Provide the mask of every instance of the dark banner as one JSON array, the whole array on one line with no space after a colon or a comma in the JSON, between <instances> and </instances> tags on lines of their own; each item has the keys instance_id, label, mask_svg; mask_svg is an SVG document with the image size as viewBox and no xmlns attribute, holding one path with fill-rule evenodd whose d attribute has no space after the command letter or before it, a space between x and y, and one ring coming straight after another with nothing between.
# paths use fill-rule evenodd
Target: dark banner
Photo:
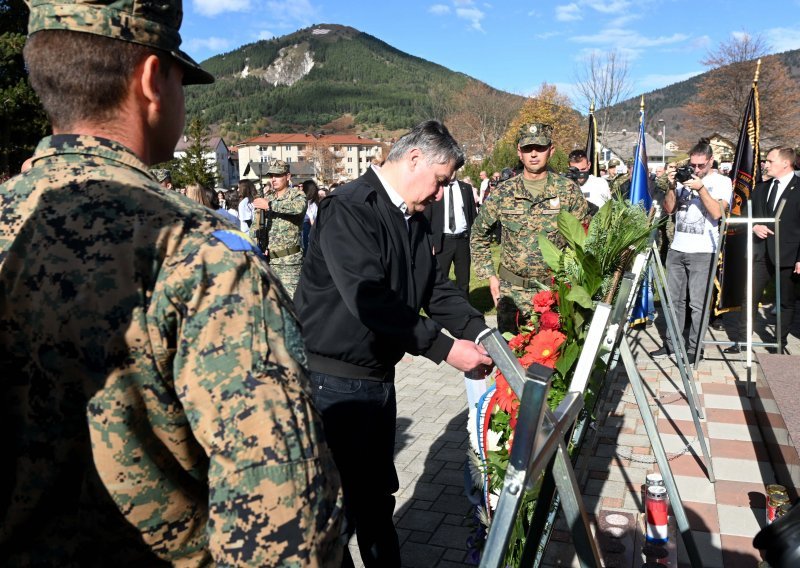
<instances>
[{"instance_id":1,"label":"dark banner","mask_svg":"<svg viewBox=\"0 0 800 568\"><path fill-rule=\"evenodd\" d=\"M599 169L600 165L597 153L596 142L596 121L593 113L590 111L589 118L589 129L586 147L586 153L591 165L590 173L595 176L600 177Z\"/></svg>"},{"instance_id":2,"label":"dark banner","mask_svg":"<svg viewBox=\"0 0 800 568\"><path fill-rule=\"evenodd\" d=\"M758 103L757 85L753 85L747 102L742 122L733 165L733 196L730 215L736 217L747 215L747 204L756 181L760 178L759 146ZM714 307L716 315L740 308L744 295L744 282L746 277L747 261L747 242L750 237L744 225L731 226L725 235L723 252L715 282L717 289L717 297Z\"/></svg>"}]
</instances>

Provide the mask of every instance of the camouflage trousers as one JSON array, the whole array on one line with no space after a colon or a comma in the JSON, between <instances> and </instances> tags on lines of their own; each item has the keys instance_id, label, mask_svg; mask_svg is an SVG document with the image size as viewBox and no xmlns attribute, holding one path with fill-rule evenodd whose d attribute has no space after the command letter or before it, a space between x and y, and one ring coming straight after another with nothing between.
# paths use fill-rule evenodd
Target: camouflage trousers
<instances>
[{"instance_id":1,"label":"camouflage trousers","mask_svg":"<svg viewBox=\"0 0 800 568\"><path fill-rule=\"evenodd\" d=\"M525 324L530 318L533 311L532 297L541 290L537 288L525 288L512 285L506 281L501 279L500 282L500 296L497 307L497 312L498 330L502 333L509 331L516 334L520 324Z\"/></svg>"},{"instance_id":2,"label":"camouflage trousers","mask_svg":"<svg viewBox=\"0 0 800 568\"><path fill-rule=\"evenodd\" d=\"M295 262L297 263L285 264L270 264L270 267L281 282L286 290L290 299L293 298L299 280L302 262Z\"/></svg>"}]
</instances>

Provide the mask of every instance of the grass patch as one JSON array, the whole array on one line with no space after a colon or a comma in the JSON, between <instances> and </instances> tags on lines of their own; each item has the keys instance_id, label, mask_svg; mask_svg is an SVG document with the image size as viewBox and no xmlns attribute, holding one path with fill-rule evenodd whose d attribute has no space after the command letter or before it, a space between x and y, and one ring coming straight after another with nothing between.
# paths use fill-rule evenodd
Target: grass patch
<instances>
[{"instance_id":1,"label":"grass patch","mask_svg":"<svg viewBox=\"0 0 800 568\"><path fill-rule=\"evenodd\" d=\"M470 304L485 315L491 315L497 313L489 289L488 279L479 279L475 274L473 266L471 262L470 267L469 300ZM495 243L491 245L492 261L495 267L499 265L500 251L500 246ZM453 268L451 266L450 279L455 281Z\"/></svg>"}]
</instances>

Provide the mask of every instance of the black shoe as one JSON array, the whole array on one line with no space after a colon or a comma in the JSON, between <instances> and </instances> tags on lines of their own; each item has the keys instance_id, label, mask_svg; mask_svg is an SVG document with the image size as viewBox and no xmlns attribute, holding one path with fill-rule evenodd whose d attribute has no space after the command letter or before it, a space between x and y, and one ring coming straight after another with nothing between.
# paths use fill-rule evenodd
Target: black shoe
<instances>
[{"instance_id":1,"label":"black shoe","mask_svg":"<svg viewBox=\"0 0 800 568\"><path fill-rule=\"evenodd\" d=\"M742 352L746 351L746 345L733 345L724 349L723 352L726 354L738 354Z\"/></svg>"},{"instance_id":2,"label":"black shoe","mask_svg":"<svg viewBox=\"0 0 800 568\"><path fill-rule=\"evenodd\" d=\"M672 354L671 350L668 347L664 346L657 350L650 352L649 355L652 359L661 359L666 358L671 356Z\"/></svg>"},{"instance_id":3,"label":"black shoe","mask_svg":"<svg viewBox=\"0 0 800 568\"><path fill-rule=\"evenodd\" d=\"M687 352L687 356L690 363L694 363L696 358L696 351L691 350ZM701 360L702 358L702 351L701 353Z\"/></svg>"},{"instance_id":4,"label":"black shoe","mask_svg":"<svg viewBox=\"0 0 800 568\"><path fill-rule=\"evenodd\" d=\"M727 330L723 322L719 320L715 321L710 324L711 329L715 330L716 331L723 331Z\"/></svg>"},{"instance_id":5,"label":"black shoe","mask_svg":"<svg viewBox=\"0 0 800 568\"><path fill-rule=\"evenodd\" d=\"M778 350L777 347L767 347L767 352L771 354L778 354ZM786 353L787 343L783 341L782 346L782 351L784 354Z\"/></svg>"}]
</instances>

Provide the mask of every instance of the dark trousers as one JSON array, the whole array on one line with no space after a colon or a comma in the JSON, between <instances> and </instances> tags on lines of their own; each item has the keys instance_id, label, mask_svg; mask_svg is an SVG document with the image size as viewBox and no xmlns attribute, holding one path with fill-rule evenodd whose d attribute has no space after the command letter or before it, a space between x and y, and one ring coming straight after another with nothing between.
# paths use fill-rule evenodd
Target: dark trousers
<instances>
[{"instance_id":1,"label":"dark trousers","mask_svg":"<svg viewBox=\"0 0 800 568\"><path fill-rule=\"evenodd\" d=\"M689 306L691 313L691 325L688 343L686 345L688 352L694 352L698 349L699 333L703 323L703 313L706 297L710 272L714 257L714 253L685 253L670 249L668 253L666 267L667 283L675 314L677 330L679 334L683 333L685 323L687 290L689 298ZM668 336L667 341L668 345L673 352L678 348L672 343L672 338Z\"/></svg>"},{"instance_id":2,"label":"dark trousers","mask_svg":"<svg viewBox=\"0 0 800 568\"><path fill-rule=\"evenodd\" d=\"M780 282L781 335L781 342L786 343L790 327L793 320L796 299L795 286L798 276L793 274L794 266L789 267L781 267L779 272ZM764 255L755 258L753 262L753 322L757 311L758 303L768 283L774 280L775 274L775 265ZM737 339L741 342L746 341L746 310L746 297L743 302L739 324Z\"/></svg>"},{"instance_id":3,"label":"dark trousers","mask_svg":"<svg viewBox=\"0 0 800 568\"><path fill-rule=\"evenodd\" d=\"M470 258L469 235L467 233L457 237L452 237L444 236L442 246L442 250L436 255L440 267L446 278L449 277L451 264L455 267L456 286L464 295L468 299L470 272Z\"/></svg>"},{"instance_id":4,"label":"dark trousers","mask_svg":"<svg viewBox=\"0 0 800 568\"><path fill-rule=\"evenodd\" d=\"M393 523L394 494L400 486L393 462L397 406L394 383L343 378L312 371L311 376L314 403L322 416L327 443L331 450L342 480L345 520L342 534L346 538L342 566L347 568L355 566L346 544L352 535L356 535L362 561L367 568L375 567L400 568L399 540Z\"/></svg>"}]
</instances>

